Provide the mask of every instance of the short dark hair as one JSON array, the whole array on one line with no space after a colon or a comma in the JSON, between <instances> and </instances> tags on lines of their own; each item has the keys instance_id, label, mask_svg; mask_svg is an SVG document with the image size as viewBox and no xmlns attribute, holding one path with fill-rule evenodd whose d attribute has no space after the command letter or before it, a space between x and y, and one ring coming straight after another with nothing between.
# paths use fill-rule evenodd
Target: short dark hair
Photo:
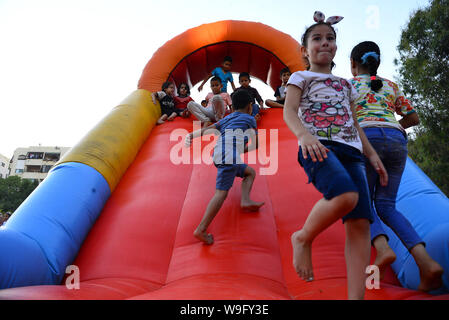
<instances>
[{"instance_id":1,"label":"short dark hair","mask_svg":"<svg viewBox=\"0 0 449 320\"><path fill-rule=\"evenodd\" d=\"M206 103L207 103L207 100L203 100L202 99L201 104Z\"/></svg>"},{"instance_id":2,"label":"short dark hair","mask_svg":"<svg viewBox=\"0 0 449 320\"><path fill-rule=\"evenodd\" d=\"M249 104L253 101L252 100L250 95L247 90L238 89L233 93L232 98L232 105L234 110L244 109Z\"/></svg>"},{"instance_id":3,"label":"short dark hair","mask_svg":"<svg viewBox=\"0 0 449 320\"><path fill-rule=\"evenodd\" d=\"M222 82L221 78L217 77L219 76L214 76L210 81L210 82L214 81L218 81L221 85L222 83Z\"/></svg>"},{"instance_id":4,"label":"short dark hair","mask_svg":"<svg viewBox=\"0 0 449 320\"><path fill-rule=\"evenodd\" d=\"M173 85L173 83L169 81L167 81L163 83L162 86L162 91L166 92L165 91L165 89L166 89L171 85Z\"/></svg>"},{"instance_id":5,"label":"short dark hair","mask_svg":"<svg viewBox=\"0 0 449 320\"><path fill-rule=\"evenodd\" d=\"M282 75L286 73L290 73L291 75L291 72L289 68L288 67L284 67L286 68L281 69L280 73L280 77L282 77Z\"/></svg>"},{"instance_id":6,"label":"short dark hair","mask_svg":"<svg viewBox=\"0 0 449 320\"><path fill-rule=\"evenodd\" d=\"M223 60L223 62L231 62L232 64L233 60L232 62L232 57L228 56L225 56Z\"/></svg>"},{"instance_id":7,"label":"short dark hair","mask_svg":"<svg viewBox=\"0 0 449 320\"><path fill-rule=\"evenodd\" d=\"M247 77L250 81L251 77L250 79L250 74L247 72L243 72L239 74L239 80L243 77Z\"/></svg>"}]
</instances>

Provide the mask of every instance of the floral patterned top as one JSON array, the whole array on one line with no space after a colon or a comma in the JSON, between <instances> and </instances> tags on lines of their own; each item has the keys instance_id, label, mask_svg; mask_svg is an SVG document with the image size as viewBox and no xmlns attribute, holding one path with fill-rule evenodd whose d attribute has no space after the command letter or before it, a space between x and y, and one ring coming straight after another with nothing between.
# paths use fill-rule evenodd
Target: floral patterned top
<instances>
[{"instance_id":1,"label":"floral patterned top","mask_svg":"<svg viewBox=\"0 0 449 320\"><path fill-rule=\"evenodd\" d=\"M396 83L380 77L377 78L383 81L383 87L377 92L376 92L370 88L370 76L365 74L356 77L350 80L353 85L359 93L359 98L355 101L356 107L357 119L361 127L391 127L396 128L402 131L405 131L395 117L395 113L401 115L408 115L416 112L404 95Z\"/></svg>"},{"instance_id":2,"label":"floral patterned top","mask_svg":"<svg viewBox=\"0 0 449 320\"><path fill-rule=\"evenodd\" d=\"M356 101L359 98L357 92L350 82L345 79L336 76L332 74L326 74L307 71L299 71L292 74L287 85L294 85L298 87L302 90L302 96L298 111L298 115L304 126L309 132L320 140L329 140L349 145L363 151L362 145L358 131L354 124L354 118L351 111L351 103Z\"/></svg>"}]
</instances>

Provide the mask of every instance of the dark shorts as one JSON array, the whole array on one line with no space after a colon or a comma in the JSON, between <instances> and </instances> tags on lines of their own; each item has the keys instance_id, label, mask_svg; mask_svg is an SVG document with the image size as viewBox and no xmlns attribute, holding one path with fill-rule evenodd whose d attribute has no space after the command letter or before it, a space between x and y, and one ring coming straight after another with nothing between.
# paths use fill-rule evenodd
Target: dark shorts
<instances>
[{"instance_id":1,"label":"dark shorts","mask_svg":"<svg viewBox=\"0 0 449 320\"><path fill-rule=\"evenodd\" d=\"M166 115L169 117L171 116L173 112L177 114L179 116L182 112L183 110L173 107L174 108L170 108L163 106L161 106L161 116L165 114Z\"/></svg>"},{"instance_id":2,"label":"dark shorts","mask_svg":"<svg viewBox=\"0 0 449 320\"><path fill-rule=\"evenodd\" d=\"M216 189L220 190L227 191L232 187L234 180L236 176L244 179L244 174L245 170L248 165L246 164L218 164L220 165L214 164L217 168Z\"/></svg>"},{"instance_id":3,"label":"dark shorts","mask_svg":"<svg viewBox=\"0 0 449 320\"><path fill-rule=\"evenodd\" d=\"M321 140L319 141L330 150L327 155L328 158L321 162L318 161L314 163L309 156L304 160L301 146L299 149L298 156L298 160L300 164L304 169L309 179L308 183L312 183L320 193L322 193L326 200L330 200L337 196L341 195L348 192L358 192L359 196L359 200L357 206L349 213L343 217L343 223L348 219L358 219L363 218L368 219L372 224L373 218L373 214L365 168L364 158L361 152L355 148L341 143L330 141Z\"/></svg>"}]
</instances>

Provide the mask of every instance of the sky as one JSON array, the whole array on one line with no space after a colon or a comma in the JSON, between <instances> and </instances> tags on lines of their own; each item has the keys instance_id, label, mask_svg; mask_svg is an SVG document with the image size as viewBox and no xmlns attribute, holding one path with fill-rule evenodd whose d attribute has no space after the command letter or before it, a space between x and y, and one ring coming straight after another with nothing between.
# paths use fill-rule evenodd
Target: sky
<instances>
[{"instance_id":1,"label":"sky","mask_svg":"<svg viewBox=\"0 0 449 320\"><path fill-rule=\"evenodd\" d=\"M145 66L157 49L176 36L193 27L222 20L240 20L260 22L290 35L299 42L307 26L313 24L313 14L317 9L327 16L338 15L345 17L343 21L336 25L338 50L334 61L338 66L332 71L335 75L350 78L349 58L352 48L361 41L372 40L380 45L382 57L382 62L378 72L382 76L393 80L397 79L397 68L392 61L398 57L397 48L402 30L406 27L410 17L417 9L428 6L430 0L347 0L341 1L319 0L315 1L287 0L280 2L269 0L224 0L215 2L208 0L120 0L0 0L0 153L11 158L16 148L42 145L71 147L75 145L118 104L137 88L138 81ZM263 99L273 98L273 89L254 78L251 85L258 89ZM200 102L207 93L208 84L200 94L196 85L192 90L192 98ZM238 87L238 78L235 74L235 82Z\"/></svg>"}]
</instances>

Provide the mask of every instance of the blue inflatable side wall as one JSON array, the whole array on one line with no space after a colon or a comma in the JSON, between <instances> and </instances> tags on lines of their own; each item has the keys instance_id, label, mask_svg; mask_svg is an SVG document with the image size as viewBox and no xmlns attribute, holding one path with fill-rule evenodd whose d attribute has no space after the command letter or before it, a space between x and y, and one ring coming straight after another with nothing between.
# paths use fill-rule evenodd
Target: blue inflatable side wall
<instances>
[{"instance_id":1,"label":"blue inflatable side wall","mask_svg":"<svg viewBox=\"0 0 449 320\"><path fill-rule=\"evenodd\" d=\"M412 160L408 159L399 190L397 200L397 208L411 223L417 232L423 239L426 243L426 248L430 256L440 264L445 271L443 275L444 286L438 290L430 293L437 294L449 293L449 200ZM390 239L389 243L391 247L397 255L397 259L392 266L399 280L404 287L416 290L420 284L419 270L415 262L413 257L394 233L387 226L383 225Z\"/></svg>"},{"instance_id":2,"label":"blue inflatable side wall","mask_svg":"<svg viewBox=\"0 0 449 320\"><path fill-rule=\"evenodd\" d=\"M47 177L22 204L0 230L0 289L23 286L60 284L65 274L66 267L73 262L86 236L98 217L103 207L110 195L110 188L103 176L96 170L84 164L71 162L62 164L52 169Z\"/></svg>"}]
</instances>

